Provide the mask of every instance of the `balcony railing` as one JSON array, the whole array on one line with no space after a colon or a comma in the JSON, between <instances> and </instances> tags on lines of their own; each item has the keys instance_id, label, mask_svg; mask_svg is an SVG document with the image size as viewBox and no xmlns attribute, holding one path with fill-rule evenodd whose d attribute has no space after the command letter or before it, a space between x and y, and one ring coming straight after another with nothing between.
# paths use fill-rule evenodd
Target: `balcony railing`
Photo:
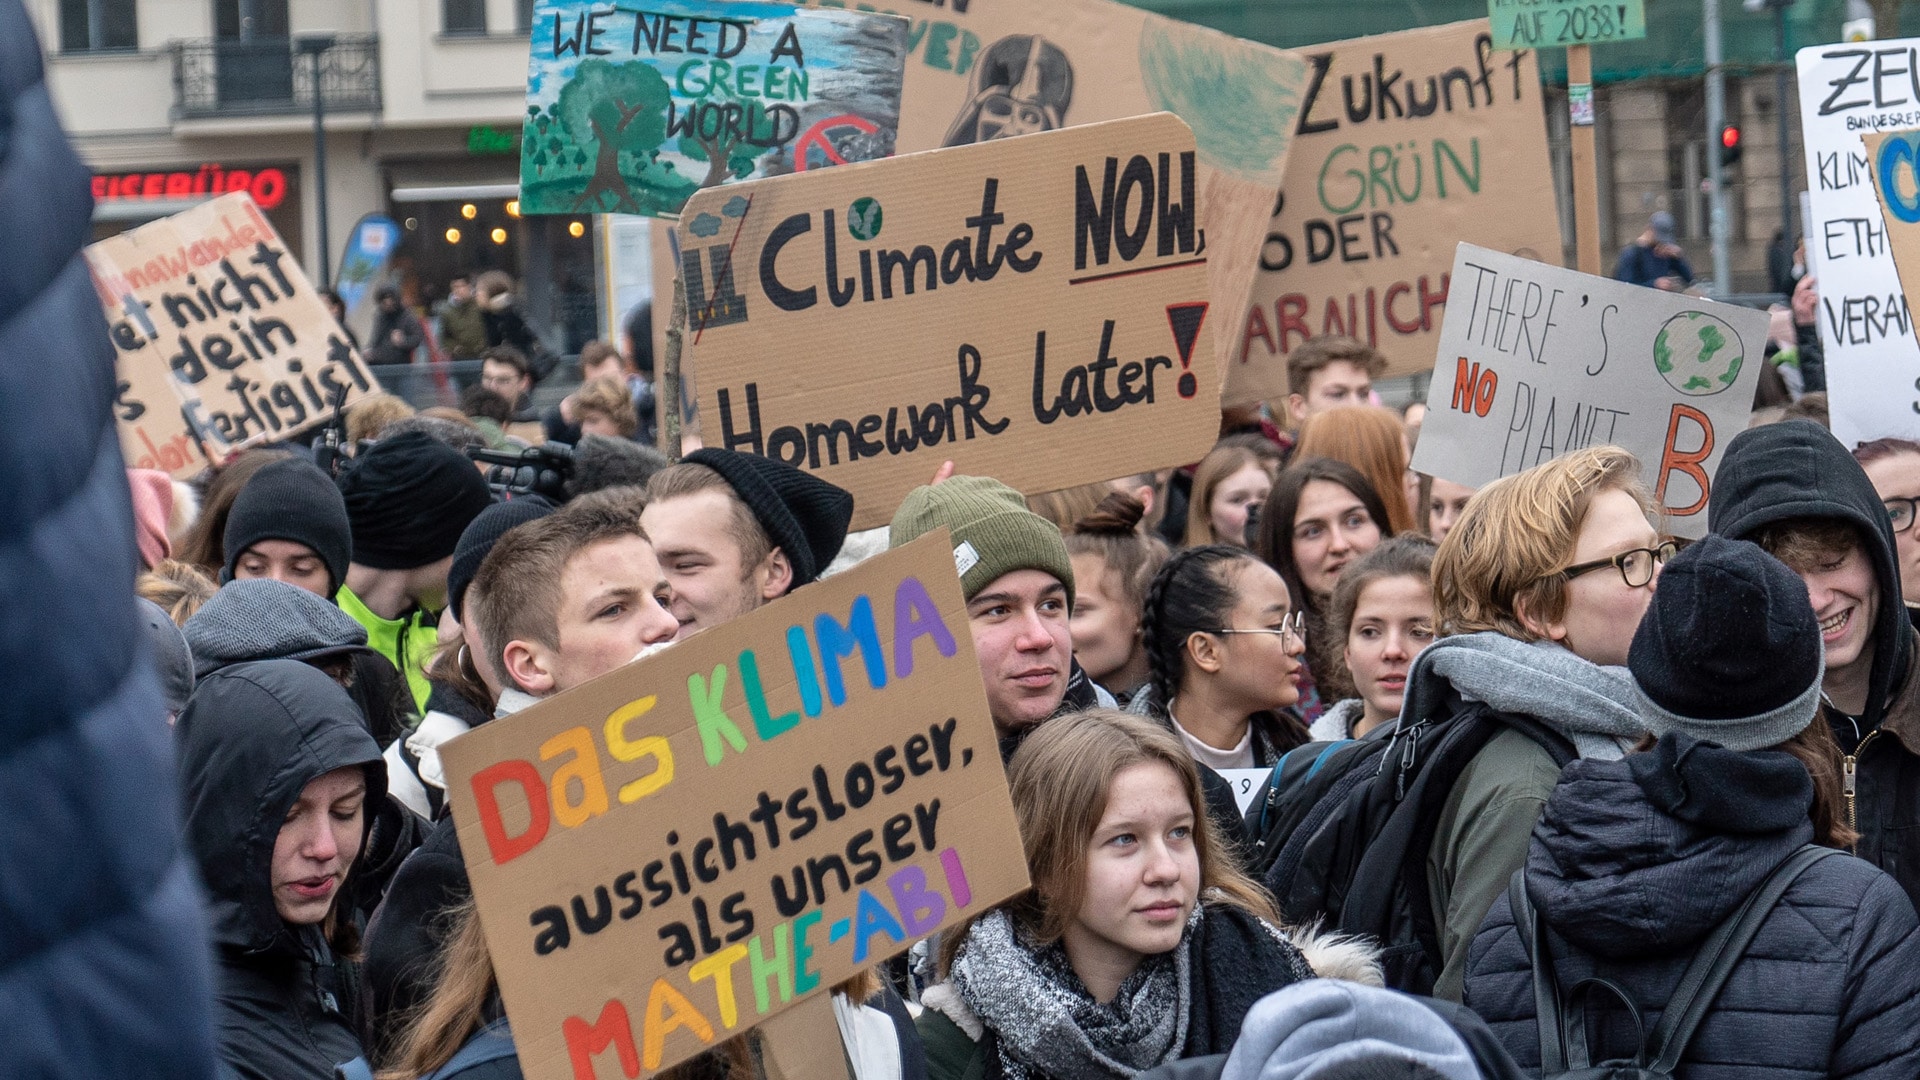
<instances>
[{"instance_id":1,"label":"balcony railing","mask_svg":"<svg viewBox=\"0 0 1920 1080\"><path fill-rule=\"evenodd\" d=\"M316 89L311 59L298 51L293 38L271 38L176 41L170 45L174 69L175 119L195 119L302 114L312 110ZM377 35L342 35L320 55L319 90L326 111L379 111L381 104Z\"/></svg>"}]
</instances>

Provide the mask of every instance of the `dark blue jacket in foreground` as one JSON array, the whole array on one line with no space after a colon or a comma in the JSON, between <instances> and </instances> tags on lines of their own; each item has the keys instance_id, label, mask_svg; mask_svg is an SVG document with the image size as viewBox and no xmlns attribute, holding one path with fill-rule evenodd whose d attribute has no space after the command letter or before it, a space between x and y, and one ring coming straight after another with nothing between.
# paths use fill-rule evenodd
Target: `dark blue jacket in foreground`
<instances>
[{"instance_id":1,"label":"dark blue jacket in foreground","mask_svg":"<svg viewBox=\"0 0 1920 1080\"><path fill-rule=\"evenodd\" d=\"M1567 766L1534 832L1525 871L1528 894L1555 936L1554 961L1562 988L1594 974L1619 983L1642 1008L1649 1029L1656 1024L1696 947L1774 868L1811 839L1811 780L1796 758L1777 752L1736 753L1671 734L1652 750L1617 761L1582 760ZM1677 1074L1680 1080L1913 1080L1920 1075L1920 920L1903 890L1885 873L1859 858L1823 858L1796 880L1767 919L1697 1032ZM1523 1069L1538 1072L1540 1061L1531 969L1504 892L1471 945L1464 1002L1483 1017ZM1631 1057L1638 1045L1631 1020L1617 1004L1597 1014L1594 1058ZM1589 1006L1611 1003L1603 992Z\"/></svg>"},{"instance_id":2,"label":"dark blue jacket in foreground","mask_svg":"<svg viewBox=\"0 0 1920 1080\"><path fill-rule=\"evenodd\" d=\"M215 1074L210 1017L210 958L191 865L182 850L169 736L160 690L146 655L131 593L136 564L129 494L113 420L114 355L80 252L90 230L89 177L60 130L43 79L40 46L19 0L0 0L0 232L6 251L0 262L0 623L0 669L7 674L0 723L0 1072L10 1078L202 1078Z\"/></svg>"}]
</instances>

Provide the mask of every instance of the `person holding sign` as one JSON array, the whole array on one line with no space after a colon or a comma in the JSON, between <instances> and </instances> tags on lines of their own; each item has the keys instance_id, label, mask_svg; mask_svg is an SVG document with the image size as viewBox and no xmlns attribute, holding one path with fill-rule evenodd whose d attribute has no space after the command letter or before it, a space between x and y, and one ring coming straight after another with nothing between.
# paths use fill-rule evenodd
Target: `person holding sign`
<instances>
[{"instance_id":1,"label":"person holding sign","mask_svg":"<svg viewBox=\"0 0 1920 1080\"><path fill-rule=\"evenodd\" d=\"M1916 662L1916 635L1904 606L1899 555L1888 509L1866 474L1837 439L1811 420L1792 420L1744 431L1728 445L1708 510L1710 531L1730 538L1752 540L1796 572L1807 585L1824 648L1823 700L1825 720L1837 740L1846 822L1860 833L1854 852L1887 870L1920 904L1920 721L1920 662Z\"/></svg>"},{"instance_id":2,"label":"person holding sign","mask_svg":"<svg viewBox=\"0 0 1920 1080\"><path fill-rule=\"evenodd\" d=\"M671 591L671 611L680 624L680 639L738 617L817 579L840 551L853 513L853 499L847 491L781 461L729 450L706 447L654 475L648 483L649 498L640 520L655 544Z\"/></svg>"},{"instance_id":3,"label":"person holding sign","mask_svg":"<svg viewBox=\"0 0 1920 1080\"><path fill-rule=\"evenodd\" d=\"M348 1017L337 954L358 944L353 919L336 909L364 845L369 805L385 797L385 769L377 746L349 695L323 672L296 660L271 660L231 666L203 679L175 728L187 835L206 885L219 980L216 1025L222 1060L244 1080L333 1080L335 1065L360 1055L361 1045Z\"/></svg>"},{"instance_id":4,"label":"person holding sign","mask_svg":"<svg viewBox=\"0 0 1920 1080\"><path fill-rule=\"evenodd\" d=\"M1669 213L1660 210L1652 215L1647 229L1621 252L1615 276L1617 280L1672 292L1683 291L1694 282L1693 272L1676 240L1674 217Z\"/></svg>"},{"instance_id":5,"label":"person holding sign","mask_svg":"<svg viewBox=\"0 0 1920 1080\"><path fill-rule=\"evenodd\" d=\"M1364 946L1302 938L1283 931L1268 896L1234 866L1230 849L1205 812L1199 772L1178 737L1148 720L1103 708L1052 719L1026 740L1011 762L1010 786L1033 885L1029 891L941 937L937 969L942 982L926 991L918 1027L926 1045L930 1080L996 1075L1011 1079L1129 1076L1179 1059L1231 1050L1247 1012L1263 995L1321 974L1378 983L1378 971Z\"/></svg>"},{"instance_id":6,"label":"person holding sign","mask_svg":"<svg viewBox=\"0 0 1920 1080\"><path fill-rule=\"evenodd\" d=\"M1358 696L1335 703L1310 727L1309 736L1314 742L1364 738L1373 732L1390 732L1401 711L1409 670L1414 659L1435 637L1431 573L1435 544L1418 534L1393 537L1358 560L1343 575L1335 591L1329 621L1331 631L1344 646L1343 659Z\"/></svg>"}]
</instances>

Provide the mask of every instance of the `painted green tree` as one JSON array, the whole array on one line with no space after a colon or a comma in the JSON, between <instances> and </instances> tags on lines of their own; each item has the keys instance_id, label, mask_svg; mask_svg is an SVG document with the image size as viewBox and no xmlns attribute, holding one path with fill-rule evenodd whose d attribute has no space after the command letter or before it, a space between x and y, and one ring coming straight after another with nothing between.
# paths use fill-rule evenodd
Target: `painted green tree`
<instances>
[{"instance_id":1,"label":"painted green tree","mask_svg":"<svg viewBox=\"0 0 1920 1080\"><path fill-rule=\"evenodd\" d=\"M572 207L572 212L642 212L618 166L621 151L640 155L665 139L670 90L664 79L648 65L637 63L616 64L596 58L581 62L553 105L556 118L578 139L590 133L594 146L594 168L583 192ZM605 203L609 194L613 204Z\"/></svg>"},{"instance_id":2,"label":"painted green tree","mask_svg":"<svg viewBox=\"0 0 1920 1080\"><path fill-rule=\"evenodd\" d=\"M700 184L702 189L716 186L731 178L744 178L752 174L757 158L767 149L747 142L735 131L717 123L713 125L717 129L711 137L700 135L698 122L705 110L718 112L729 105L736 105L749 117L759 109L755 101L740 101L721 86L715 85L694 103L685 107L694 120L694 134L681 136L678 142L679 151L694 159L708 162L708 172ZM768 123L763 113L759 123Z\"/></svg>"}]
</instances>

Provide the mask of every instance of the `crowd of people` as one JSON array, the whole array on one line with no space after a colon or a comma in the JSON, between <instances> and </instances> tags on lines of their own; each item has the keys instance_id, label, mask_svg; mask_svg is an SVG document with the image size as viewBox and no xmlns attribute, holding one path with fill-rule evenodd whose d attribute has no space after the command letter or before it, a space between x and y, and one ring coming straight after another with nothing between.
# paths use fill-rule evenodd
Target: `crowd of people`
<instances>
[{"instance_id":1,"label":"crowd of people","mask_svg":"<svg viewBox=\"0 0 1920 1080\"><path fill-rule=\"evenodd\" d=\"M581 358L592 378L547 418L548 434L578 443L578 466L557 495L490 482L465 451L495 444L469 420L362 402L337 476L297 445L247 450L196 487L132 470L142 606L173 724L187 848L198 864L216 967L218 1054L240 1077L329 1077L344 1063L383 1080L520 1075L446 796L441 744L944 526L952 537L986 704L1000 739L1032 888L833 990L837 1026L856 1080L1129 1077L1182 1060L1311 1077L1349 1057L1431 1070L1376 1075L1501 1077L1671 1052L1680 1076L1920 1076L1920 780L1920 663L1905 594L1920 589L1920 443L1881 439L1851 453L1810 419L1761 424L1733 440L1717 478L1708 539L1684 545L1667 535L1633 454L1612 446L1579 450L1474 492L1409 470L1418 421L1370 402L1384 358L1353 339L1318 338L1292 352L1284 416L1225 417L1219 444L1195 465L1036 496L945 468L895 507L890 528L849 536L854 499L831 482L771 459L708 447L675 461L636 443L628 357L609 346ZM696 1056L677 1076L754 1080L759 1053L745 1036ZM1705 964L1749 906L1759 906L1685 1034L1652 1025L1692 1004ZM490 357L483 393L524 394L522 365ZM1249 805L1230 782L1246 769L1267 777Z\"/></svg>"}]
</instances>

